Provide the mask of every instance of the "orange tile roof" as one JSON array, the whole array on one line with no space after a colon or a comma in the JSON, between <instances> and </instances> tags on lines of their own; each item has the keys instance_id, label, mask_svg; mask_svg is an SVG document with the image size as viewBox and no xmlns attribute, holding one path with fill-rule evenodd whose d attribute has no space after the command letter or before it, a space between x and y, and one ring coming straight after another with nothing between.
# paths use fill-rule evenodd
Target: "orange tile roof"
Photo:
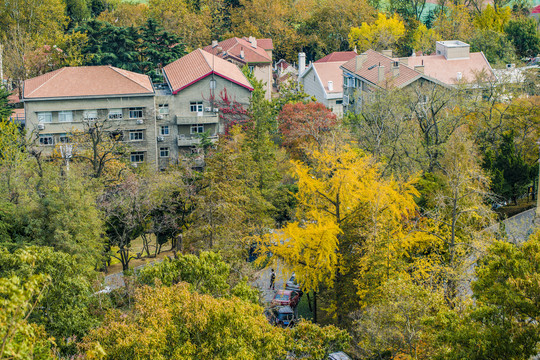
<instances>
[{"instance_id":1,"label":"orange tile roof","mask_svg":"<svg viewBox=\"0 0 540 360\"><path fill-rule=\"evenodd\" d=\"M397 76L393 76L392 71L392 65L395 60L373 50L369 50L358 56L359 59L362 54L367 55L365 60L358 70L356 70L356 65L357 57L354 58L345 63L342 68L363 78L371 83L383 88L396 87L400 88L424 76L420 72L416 71L409 67L403 64L399 63L399 72ZM378 65L384 66L384 80L379 83L378 69L379 71Z\"/></svg>"},{"instance_id":2,"label":"orange tile roof","mask_svg":"<svg viewBox=\"0 0 540 360\"><path fill-rule=\"evenodd\" d=\"M343 93L343 74L340 67L346 62L342 61L340 62L328 62L316 63L318 62L312 64L320 79L323 85L325 92L329 94L338 93ZM328 85L328 81L333 81L333 90L329 92Z\"/></svg>"},{"instance_id":3,"label":"orange tile roof","mask_svg":"<svg viewBox=\"0 0 540 360\"><path fill-rule=\"evenodd\" d=\"M210 45L203 48L206 51L225 59L230 57L242 63L270 63L273 61L266 52L265 48L257 42L257 47L253 47L251 43L244 38L240 38L234 37L218 43L218 46L213 47ZM272 39L262 39L264 46L268 46L268 41ZM244 50L244 58L241 58L241 51ZM221 52L218 56L218 48L221 48Z\"/></svg>"},{"instance_id":4,"label":"orange tile roof","mask_svg":"<svg viewBox=\"0 0 540 360\"><path fill-rule=\"evenodd\" d=\"M84 66L82 67L65 67L25 81L23 89L23 99L71 97L90 96L105 96L139 94L154 94L154 90L150 78L146 75L140 74L109 66Z\"/></svg>"},{"instance_id":5,"label":"orange tile roof","mask_svg":"<svg viewBox=\"0 0 540 360\"><path fill-rule=\"evenodd\" d=\"M314 62L316 63L329 62L345 62L350 60L356 56L358 54L354 51L345 51L341 52L333 52Z\"/></svg>"},{"instance_id":6,"label":"orange tile roof","mask_svg":"<svg viewBox=\"0 0 540 360\"><path fill-rule=\"evenodd\" d=\"M461 71L462 77L461 81L468 82L474 82L477 75L483 72L489 76L493 76L493 72L489 63L481 51L476 53L470 53L469 59L454 59L448 60L442 55L431 55L411 57L408 58L408 65L411 67L424 65L424 74L430 77L438 80L446 84L452 85L458 83L457 77L457 73Z\"/></svg>"},{"instance_id":7,"label":"orange tile roof","mask_svg":"<svg viewBox=\"0 0 540 360\"><path fill-rule=\"evenodd\" d=\"M164 67L163 70L174 94L204 78L209 75L214 74L231 81L251 91L253 88L247 79L241 71L236 65L211 54L201 49L197 49L185 56Z\"/></svg>"}]
</instances>

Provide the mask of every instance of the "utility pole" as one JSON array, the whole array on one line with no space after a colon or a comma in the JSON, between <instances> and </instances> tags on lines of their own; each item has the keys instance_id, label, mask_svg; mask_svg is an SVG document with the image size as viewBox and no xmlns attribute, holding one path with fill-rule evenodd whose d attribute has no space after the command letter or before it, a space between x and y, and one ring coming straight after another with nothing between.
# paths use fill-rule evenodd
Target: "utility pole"
<instances>
[{"instance_id":1,"label":"utility pole","mask_svg":"<svg viewBox=\"0 0 540 360\"><path fill-rule=\"evenodd\" d=\"M537 227L540 227L540 138L536 143L539 147L539 157L538 161L539 165L539 177L537 189L537 205L535 214L535 218L534 222Z\"/></svg>"}]
</instances>

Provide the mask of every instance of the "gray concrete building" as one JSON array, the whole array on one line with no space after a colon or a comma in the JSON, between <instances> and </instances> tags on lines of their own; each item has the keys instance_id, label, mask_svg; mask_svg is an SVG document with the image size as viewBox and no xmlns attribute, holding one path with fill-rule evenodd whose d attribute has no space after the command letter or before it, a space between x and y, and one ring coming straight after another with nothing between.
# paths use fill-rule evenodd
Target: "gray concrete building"
<instances>
[{"instance_id":1,"label":"gray concrete building","mask_svg":"<svg viewBox=\"0 0 540 360\"><path fill-rule=\"evenodd\" d=\"M146 162L153 168L162 169L171 164L176 164L187 154L195 152L200 141L199 134L209 131L211 140L215 141L224 130L218 99L226 93L228 97L248 107L252 86L239 69L231 63L198 49L163 68L166 84L153 85L148 76L108 66L68 67L25 81L22 100L25 107L27 133L45 153L50 153L57 146L71 141L70 137L77 131L84 131L90 123L97 121L105 122L107 130L129 147L129 161L135 166Z\"/></svg>"}]
</instances>

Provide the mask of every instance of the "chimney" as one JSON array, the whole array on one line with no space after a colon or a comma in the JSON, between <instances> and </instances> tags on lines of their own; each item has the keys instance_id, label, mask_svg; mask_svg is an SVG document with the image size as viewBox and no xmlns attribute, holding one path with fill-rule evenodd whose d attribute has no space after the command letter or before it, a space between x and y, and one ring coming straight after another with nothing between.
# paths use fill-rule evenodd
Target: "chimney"
<instances>
[{"instance_id":1,"label":"chimney","mask_svg":"<svg viewBox=\"0 0 540 360\"><path fill-rule=\"evenodd\" d=\"M212 48L214 48L218 45L218 41L216 40L212 40Z\"/></svg>"},{"instance_id":2,"label":"chimney","mask_svg":"<svg viewBox=\"0 0 540 360\"><path fill-rule=\"evenodd\" d=\"M415 65L414 68L414 70L423 74L424 74L424 65Z\"/></svg>"},{"instance_id":3,"label":"chimney","mask_svg":"<svg viewBox=\"0 0 540 360\"><path fill-rule=\"evenodd\" d=\"M257 48L257 41L255 37L254 36L250 36L249 38L249 42L250 42L252 47Z\"/></svg>"},{"instance_id":4,"label":"chimney","mask_svg":"<svg viewBox=\"0 0 540 360\"><path fill-rule=\"evenodd\" d=\"M358 72L362 67L364 63L367 59L367 54L365 53L363 53L355 57L355 62L356 60L355 67L355 72Z\"/></svg>"},{"instance_id":5,"label":"chimney","mask_svg":"<svg viewBox=\"0 0 540 360\"><path fill-rule=\"evenodd\" d=\"M379 65L378 70L378 83L382 83L384 81L385 77L385 66L383 65Z\"/></svg>"},{"instance_id":6,"label":"chimney","mask_svg":"<svg viewBox=\"0 0 540 360\"><path fill-rule=\"evenodd\" d=\"M240 58L243 59L244 59L245 55L243 47L241 47L240 54Z\"/></svg>"},{"instance_id":7,"label":"chimney","mask_svg":"<svg viewBox=\"0 0 540 360\"><path fill-rule=\"evenodd\" d=\"M298 54L299 62L298 68L299 74L300 77L305 71L306 67L306 54L302 52L301 52Z\"/></svg>"},{"instance_id":8,"label":"chimney","mask_svg":"<svg viewBox=\"0 0 540 360\"><path fill-rule=\"evenodd\" d=\"M406 57L402 57L404 58L399 58L399 62L404 65L408 65L408 58Z\"/></svg>"},{"instance_id":9,"label":"chimney","mask_svg":"<svg viewBox=\"0 0 540 360\"><path fill-rule=\"evenodd\" d=\"M390 49L385 49L384 51L383 49L381 53L386 56L388 57L392 57L392 50Z\"/></svg>"},{"instance_id":10,"label":"chimney","mask_svg":"<svg viewBox=\"0 0 540 360\"><path fill-rule=\"evenodd\" d=\"M331 92L333 91L333 81L328 81L328 91Z\"/></svg>"},{"instance_id":11,"label":"chimney","mask_svg":"<svg viewBox=\"0 0 540 360\"><path fill-rule=\"evenodd\" d=\"M392 64L392 75L393 77L397 77L399 74L399 61L393 61Z\"/></svg>"}]
</instances>

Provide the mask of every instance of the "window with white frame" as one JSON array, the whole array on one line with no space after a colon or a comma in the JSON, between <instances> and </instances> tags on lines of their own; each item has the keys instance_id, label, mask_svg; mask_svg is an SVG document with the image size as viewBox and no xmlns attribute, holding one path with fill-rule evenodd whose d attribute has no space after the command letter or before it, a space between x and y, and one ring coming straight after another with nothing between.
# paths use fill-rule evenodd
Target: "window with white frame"
<instances>
[{"instance_id":1,"label":"window with white frame","mask_svg":"<svg viewBox=\"0 0 540 360\"><path fill-rule=\"evenodd\" d=\"M254 73L253 72L255 68L253 65L249 65L248 68L250 73Z\"/></svg>"},{"instance_id":2,"label":"window with white frame","mask_svg":"<svg viewBox=\"0 0 540 360\"><path fill-rule=\"evenodd\" d=\"M210 82L210 89L215 89L216 87L216 81L215 79L211 79Z\"/></svg>"},{"instance_id":3,"label":"window with white frame","mask_svg":"<svg viewBox=\"0 0 540 360\"><path fill-rule=\"evenodd\" d=\"M165 136L170 134L169 130L169 126L167 125L163 126L161 126L160 130L160 134L161 136Z\"/></svg>"},{"instance_id":4,"label":"window with white frame","mask_svg":"<svg viewBox=\"0 0 540 360\"><path fill-rule=\"evenodd\" d=\"M109 109L108 119L122 119L123 115L122 114L122 109Z\"/></svg>"},{"instance_id":5,"label":"window with white frame","mask_svg":"<svg viewBox=\"0 0 540 360\"><path fill-rule=\"evenodd\" d=\"M191 134L196 134L205 132L204 131L204 125L202 124L192 124L191 127Z\"/></svg>"},{"instance_id":6,"label":"window with white frame","mask_svg":"<svg viewBox=\"0 0 540 360\"><path fill-rule=\"evenodd\" d=\"M142 107L138 107L136 108L130 108L129 111L129 118L132 119L139 119L143 117L143 109Z\"/></svg>"},{"instance_id":7,"label":"window with white frame","mask_svg":"<svg viewBox=\"0 0 540 360\"><path fill-rule=\"evenodd\" d=\"M160 150L160 157L169 157L169 148L167 147L161 147Z\"/></svg>"},{"instance_id":8,"label":"window with white frame","mask_svg":"<svg viewBox=\"0 0 540 360\"><path fill-rule=\"evenodd\" d=\"M50 112L38 112L37 115L39 124L40 123L51 123L52 121L52 113Z\"/></svg>"},{"instance_id":9,"label":"window with white frame","mask_svg":"<svg viewBox=\"0 0 540 360\"><path fill-rule=\"evenodd\" d=\"M70 140L67 134L65 133L61 134L59 134L59 142L63 144L69 143L70 141Z\"/></svg>"},{"instance_id":10,"label":"window with white frame","mask_svg":"<svg viewBox=\"0 0 540 360\"><path fill-rule=\"evenodd\" d=\"M144 135L142 130L136 130L134 131L130 131L129 135L130 139L130 141L140 141L144 140Z\"/></svg>"},{"instance_id":11,"label":"window with white frame","mask_svg":"<svg viewBox=\"0 0 540 360\"><path fill-rule=\"evenodd\" d=\"M144 162L144 152L131 152L130 157L131 162L134 163L139 163Z\"/></svg>"},{"instance_id":12,"label":"window with white frame","mask_svg":"<svg viewBox=\"0 0 540 360\"><path fill-rule=\"evenodd\" d=\"M71 111L60 111L58 114L58 118L59 122L72 122L73 120L73 112Z\"/></svg>"},{"instance_id":13,"label":"window with white frame","mask_svg":"<svg viewBox=\"0 0 540 360\"><path fill-rule=\"evenodd\" d=\"M39 141L40 145L44 145L45 146L50 145L54 145L54 139L52 134L40 134L39 137Z\"/></svg>"},{"instance_id":14,"label":"window with white frame","mask_svg":"<svg viewBox=\"0 0 540 360\"><path fill-rule=\"evenodd\" d=\"M98 118L98 111L96 110L85 110L83 113L83 119L86 120L97 120Z\"/></svg>"},{"instance_id":15,"label":"window with white frame","mask_svg":"<svg viewBox=\"0 0 540 360\"><path fill-rule=\"evenodd\" d=\"M158 104L159 114L164 115L170 114L169 113L169 104Z\"/></svg>"},{"instance_id":16,"label":"window with white frame","mask_svg":"<svg viewBox=\"0 0 540 360\"><path fill-rule=\"evenodd\" d=\"M203 102L201 101L197 102L190 102L190 111L193 112L203 112Z\"/></svg>"}]
</instances>

